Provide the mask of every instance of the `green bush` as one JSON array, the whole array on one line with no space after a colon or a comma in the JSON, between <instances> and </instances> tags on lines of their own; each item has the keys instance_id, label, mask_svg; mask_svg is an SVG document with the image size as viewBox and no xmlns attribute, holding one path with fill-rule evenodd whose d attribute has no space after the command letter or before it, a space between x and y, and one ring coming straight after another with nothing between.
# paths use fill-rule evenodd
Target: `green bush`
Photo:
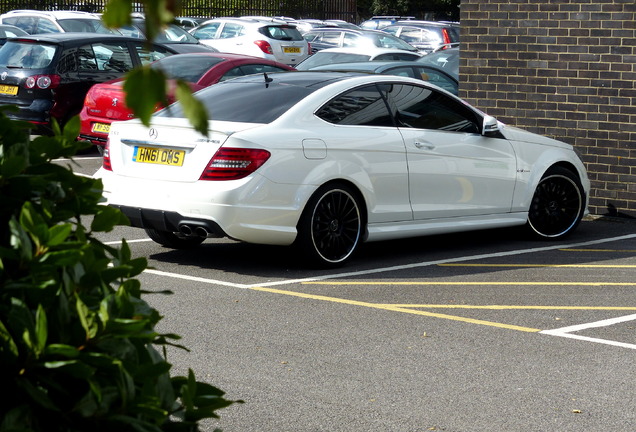
<instances>
[{"instance_id":1,"label":"green bush","mask_svg":"<svg viewBox=\"0 0 636 432\"><path fill-rule=\"evenodd\" d=\"M225 399L221 390L196 380L191 370L187 377L170 377L170 365L166 360L166 346L177 346L178 335L158 334L154 328L162 316L141 298L143 291L136 277L147 267L146 258L133 258L125 240L119 248L106 245L94 238L94 233L111 231L115 226L127 222L119 211L100 204L102 186L100 180L75 175L71 169L51 162L57 158L74 156L84 144L75 141L79 127L77 118L70 122L61 135L31 139L26 124L7 119L0 110L0 201L0 315L0 431L197 431L201 419L217 417L216 411L233 403Z\"/></svg>"}]
</instances>

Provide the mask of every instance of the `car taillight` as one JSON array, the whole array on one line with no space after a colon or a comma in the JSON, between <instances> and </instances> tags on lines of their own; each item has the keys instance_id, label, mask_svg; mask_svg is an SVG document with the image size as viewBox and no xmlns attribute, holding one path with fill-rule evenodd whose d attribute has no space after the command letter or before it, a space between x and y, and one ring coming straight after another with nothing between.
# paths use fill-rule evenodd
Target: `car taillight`
<instances>
[{"instance_id":1,"label":"car taillight","mask_svg":"<svg viewBox=\"0 0 636 432\"><path fill-rule=\"evenodd\" d=\"M307 46L307 54L310 55L312 54L311 47L311 45L308 41Z\"/></svg>"},{"instance_id":2,"label":"car taillight","mask_svg":"<svg viewBox=\"0 0 636 432\"><path fill-rule=\"evenodd\" d=\"M36 87L40 89L55 88L60 84L61 79L59 75L34 75L26 78L25 83L25 88L31 89Z\"/></svg>"},{"instance_id":3,"label":"car taillight","mask_svg":"<svg viewBox=\"0 0 636 432\"><path fill-rule=\"evenodd\" d=\"M451 37L450 39L449 33L447 29L442 29L443 40L444 44L447 44L442 48L444 49L448 48L450 43L451 43Z\"/></svg>"},{"instance_id":4,"label":"car taillight","mask_svg":"<svg viewBox=\"0 0 636 432\"><path fill-rule=\"evenodd\" d=\"M111 162L109 151L109 139L107 139L106 143L103 150L103 155L102 166L105 170L112 171L112 167Z\"/></svg>"},{"instance_id":5,"label":"car taillight","mask_svg":"<svg viewBox=\"0 0 636 432\"><path fill-rule=\"evenodd\" d=\"M268 41L262 40L257 40L253 42L265 53L268 54L273 54L273 51L271 46Z\"/></svg>"},{"instance_id":6,"label":"car taillight","mask_svg":"<svg viewBox=\"0 0 636 432\"><path fill-rule=\"evenodd\" d=\"M234 180L243 178L254 172L268 160L272 153L265 150L242 148L229 148L221 147L212 158L201 175L199 180Z\"/></svg>"},{"instance_id":7,"label":"car taillight","mask_svg":"<svg viewBox=\"0 0 636 432\"><path fill-rule=\"evenodd\" d=\"M86 95L84 102L84 106L87 108L92 108L96 106L98 104L93 96L93 93L90 89Z\"/></svg>"}]
</instances>

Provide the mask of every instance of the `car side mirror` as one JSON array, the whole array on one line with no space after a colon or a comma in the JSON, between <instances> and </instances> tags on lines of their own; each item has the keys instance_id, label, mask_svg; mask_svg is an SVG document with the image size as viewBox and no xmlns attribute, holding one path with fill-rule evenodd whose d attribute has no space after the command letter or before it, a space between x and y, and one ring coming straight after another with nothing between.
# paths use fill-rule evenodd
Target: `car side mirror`
<instances>
[{"instance_id":1,"label":"car side mirror","mask_svg":"<svg viewBox=\"0 0 636 432\"><path fill-rule=\"evenodd\" d=\"M485 116L483 120L482 131L482 135L488 137L498 137L502 135L500 130L499 123L495 117L489 116Z\"/></svg>"}]
</instances>

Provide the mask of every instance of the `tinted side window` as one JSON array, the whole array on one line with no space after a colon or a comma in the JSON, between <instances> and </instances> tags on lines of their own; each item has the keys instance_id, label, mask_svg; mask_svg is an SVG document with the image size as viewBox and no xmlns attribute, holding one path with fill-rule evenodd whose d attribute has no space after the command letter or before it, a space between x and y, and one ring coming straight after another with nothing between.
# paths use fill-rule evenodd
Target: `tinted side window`
<instances>
[{"instance_id":1,"label":"tinted side window","mask_svg":"<svg viewBox=\"0 0 636 432\"><path fill-rule=\"evenodd\" d=\"M165 48L154 44L149 48L146 43L140 42L134 44L134 48L136 51L141 63L145 65L173 54Z\"/></svg>"},{"instance_id":2,"label":"tinted side window","mask_svg":"<svg viewBox=\"0 0 636 432\"><path fill-rule=\"evenodd\" d=\"M5 19L2 21L7 23L12 24L22 29L28 33L33 34L36 29L36 24L37 20L33 17L19 17L17 18ZM14 20L16 22L10 22Z\"/></svg>"},{"instance_id":3,"label":"tinted side window","mask_svg":"<svg viewBox=\"0 0 636 432\"><path fill-rule=\"evenodd\" d=\"M326 121L335 124L346 125L385 126L394 126L393 122L385 101L376 86L372 85L346 92L333 99L318 110L315 115Z\"/></svg>"},{"instance_id":4,"label":"tinted side window","mask_svg":"<svg viewBox=\"0 0 636 432\"><path fill-rule=\"evenodd\" d=\"M60 33L61 31L53 22L47 19L41 18L40 18L37 25L36 31L38 34L51 33Z\"/></svg>"},{"instance_id":5,"label":"tinted side window","mask_svg":"<svg viewBox=\"0 0 636 432\"><path fill-rule=\"evenodd\" d=\"M308 32L304 34L303 37L306 41L311 42L319 35L319 33L309 32Z\"/></svg>"},{"instance_id":6,"label":"tinted side window","mask_svg":"<svg viewBox=\"0 0 636 432\"><path fill-rule=\"evenodd\" d=\"M125 72L133 68L133 62L126 43L118 44L95 43L91 45L96 58L98 70L110 71Z\"/></svg>"},{"instance_id":7,"label":"tinted side window","mask_svg":"<svg viewBox=\"0 0 636 432\"><path fill-rule=\"evenodd\" d=\"M340 45L340 39L341 33L339 32L326 32L322 34L322 35L320 42L331 45L336 46Z\"/></svg>"},{"instance_id":8,"label":"tinted side window","mask_svg":"<svg viewBox=\"0 0 636 432\"><path fill-rule=\"evenodd\" d=\"M397 111L396 115L400 126L422 129L430 129L469 133L480 133L478 115L460 102L433 90L413 85L394 85L389 94L389 98Z\"/></svg>"},{"instance_id":9,"label":"tinted side window","mask_svg":"<svg viewBox=\"0 0 636 432\"><path fill-rule=\"evenodd\" d=\"M221 33L219 37L220 39L237 37L243 34L243 26L239 24L231 23L226 23L223 27Z\"/></svg>"},{"instance_id":10,"label":"tinted side window","mask_svg":"<svg viewBox=\"0 0 636 432\"><path fill-rule=\"evenodd\" d=\"M219 27L221 23L215 22L216 23L211 23L204 26L200 27L193 32L194 36L199 39L212 39L214 38Z\"/></svg>"}]
</instances>

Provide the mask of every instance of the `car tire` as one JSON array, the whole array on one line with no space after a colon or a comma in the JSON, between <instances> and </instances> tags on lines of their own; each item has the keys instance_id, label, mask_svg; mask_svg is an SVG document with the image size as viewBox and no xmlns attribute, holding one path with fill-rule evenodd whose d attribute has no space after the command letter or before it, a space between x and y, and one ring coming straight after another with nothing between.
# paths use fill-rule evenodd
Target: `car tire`
<instances>
[{"instance_id":1,"label":"car tire","mask_svg":"<svg viewBox=\"0 0 636 432\"><path fill-rule=\"evenodd\" d=\"M180 236L172 232L160 231L153 229L145 229L148 236L155 242L165 247L176 249L187 249L199 246L205 239L202 237L191 236L193 237L186 237Z\"/></svg>"},{"instance_id":2,"label":"car tire","mask_svg":"<svg viewBox=\"0 0 636 432\"><path fill-rule=\"evenodd\" d=\"M296 244L302 254L309 262L320 267L336 267L341 265L353 255L361 242L365 224L365 215L362 209L360 196L352 187L342 184L331 184L321 187L309 200L298 223L298 236Z\"/></svg>"},{"instance_id":3,"label":"car tire","mask_svg":"<svg viewBox=\"0 0 636 432\"><path fill-rule=\"evenodd\" d=\"M579 224L584 214L586 198L584 191L578 176L566 168L556 166L549 169L540 180L538 184L530 204L527 226L533 236L545 239L560 239L571 233Z\"/></svg>"}]
</instances>

